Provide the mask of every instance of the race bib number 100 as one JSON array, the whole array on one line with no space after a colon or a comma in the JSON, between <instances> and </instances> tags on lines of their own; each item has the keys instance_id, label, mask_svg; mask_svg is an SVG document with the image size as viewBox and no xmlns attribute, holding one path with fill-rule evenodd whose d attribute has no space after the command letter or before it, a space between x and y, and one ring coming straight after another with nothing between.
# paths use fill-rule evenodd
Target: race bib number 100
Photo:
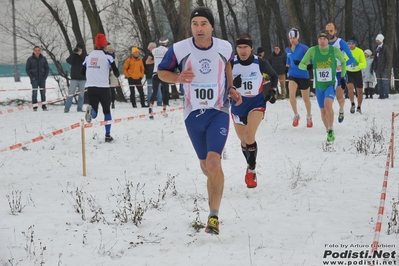
<instances>
[{"instance_id":1,"label":"race bib number 100","mask_svg":"<svg viewBox=\"0 0 399 266\"><path fill-rule=\"evenodd\" d=\"M190 101L192 106L194 110L197 109L204 109L211 108L216 104L218 97L218 87L216 83L215 84L199 83L191 83L190 86Z\"/></svg>"},{"instance_id":2,"label":"race bib number 100","mask_svg":"<svg viewBox=\"0 0 399 266\"><path fill-rule=\"evenodd\" d=\"M322 82L327 82L332 81L332 69L330 68L323 68L321 69L317 69L316 71L317 77L317 81Z\"/></svg>"}]
</instances>

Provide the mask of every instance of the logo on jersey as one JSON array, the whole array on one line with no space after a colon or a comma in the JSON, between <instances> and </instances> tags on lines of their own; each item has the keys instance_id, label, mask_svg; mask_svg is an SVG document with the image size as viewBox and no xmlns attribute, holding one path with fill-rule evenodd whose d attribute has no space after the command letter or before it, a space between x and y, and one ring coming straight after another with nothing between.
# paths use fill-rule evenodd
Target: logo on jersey
<instances>
[{"instance_id":1,"label":"logo on jersey","mask_svg":"<svg viewBox=\"0 0 399 266\"><path fill-rule=\"evenodd\" d=\"M258 72L251 72L249 76L250 77L255 77L257 73Z\"/></svg>"},{"instance_id":2,"label":"logo on jersey","mask_svg":"<svg viewBox=\"0 0 399 266\"><path fill-rule=\"evenodd\" d=\"M227 136L227 132L228 132L226 128L222 127L221 129L220 127L220 134L224 136Z\"/></svg>"},{"instance_id":3,"label":"logo on jersey","mask_svg":"<svg viewBox=\"0 0 399 266\"><path fill-rule=\"evenodd\" d=\"M98 58L91 58L90 65L93 66L97 66L98 62Z\"/></svg>"},{"instance_id":4,"label":"logo on jersey","mask_svg":"<svg viewBox=\"0 0 399 266\"><path fill-rule=\"evenodd\" d=\"M201 67L199 71L203 74L207 74L211 72L211 70L210 66L211 60L207 59L203 59L198 62L201 64Z\"/></svg>"}]
</instances>

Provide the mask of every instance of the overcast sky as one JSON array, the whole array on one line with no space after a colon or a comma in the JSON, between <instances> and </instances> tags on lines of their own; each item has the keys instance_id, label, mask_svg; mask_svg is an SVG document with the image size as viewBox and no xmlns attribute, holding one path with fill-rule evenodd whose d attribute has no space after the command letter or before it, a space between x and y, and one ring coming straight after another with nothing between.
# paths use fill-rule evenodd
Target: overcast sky
<instances>
[{"instance_id":1,"label":"overcast sky","mask_svg":"<svg viewBox=\"0 0 399 266\"><path fill-rule=\"evenodd\" d=\"M13 41L12 34L6 33L1 30L2 39L1 44L0 55L0 64L13 64ZM2 8L0 8L0 22L3 26L11 15L11 0L1 0L2 4ZM24 63L29 55L32 53L32 50L28 49L29 50L18 48L17 47L18 63ZM18 8L21 6L29 5L30 0L15 0L16 8ZM21 45L23 43L22 40L17 39L17 45Z\"/></svg>"}]
</instances>

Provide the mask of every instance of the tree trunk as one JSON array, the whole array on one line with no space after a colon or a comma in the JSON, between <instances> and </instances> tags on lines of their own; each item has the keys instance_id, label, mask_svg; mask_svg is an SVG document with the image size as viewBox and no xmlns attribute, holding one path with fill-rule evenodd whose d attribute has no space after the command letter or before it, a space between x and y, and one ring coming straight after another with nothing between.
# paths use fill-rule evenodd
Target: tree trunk
<instances>
[{"instance_id":1,"label":"tree trunk","mask_svg":"<svg viewBox=\"0 0 399 266\"><path fill-rule=\"evenodd\" d=\"M182 23L188 23L188 21L182 21L179 19L179 15L175 7L175 5L174 1L168 0L161 0L161 3L165 11L173 36L173 38L175 42L180 41L179 36L179 29Z\"/></svg>"},{"instance_id":2,"label":"tree trunk","mask_svg":"<svg viewBox=\"0 0 399 266\"><path fill-rule=\"evenodd\" d=\"M90 0L90 4L88 0L81 0L82 5L84 9L91 31L93 43L95 43L95 36L99 33L105 33L104 30L100 16L96 6L95 0Z\"/></svg>"},{"instance_id":3,"label":"tree trunk","mask_svg":"<svg viewBox=\"0 0 399 266\"><path fill-rule=\"evenodd\" d=\"M180 0L179 11L179 17L181 22L178 29L178 34L176 42L187 38L190 37L190 29L191 31L190 22L190 1L188 0Z\"/></svg>"},{"instance_id":4,"label":"tree trunk","mask_svg":"<svg viewBox=\"0 0 399 266\"><path fill-rule=\"evenodd\" d=\"M335 0L327 0L327 6L328 22L335 22Z\"/></svg>"},{"instance_id":5,"label":"tree trunk","mask_svg":"<svg viewBox=\"0 0 399 266\"><path fill-rule=\"evenodd\" d=\"M141 38L141 47L147 47L148 43L151 42L151 36L149 27L149 23L147 19L147 14L144 8L144 6L141 0L130 0L130 3L131 11L133 15L135 21L136 21Z\"/></svg>"},{"instance_id":6,"label":"tree trunk","mask_svg":"<svg viewBox=\"0 0 399 266\"><path fill-rule=\"evenodd\" d=\"M233 20L233 24L234 26L235 32L233 32L233 38L235 39L236 36L240 33L240 29L239 29L237 16L229 0L225 0L226 3L230 14Z\"/></svg>"},{"instance_id":7,"label":"tree trunk","mask_svg":"<svg viewBox=\"0 0 399 266\"><path fill-rule=\"evenodd\" d=\"M394 45L395 37L395 16L397 12L397 9L395 9L395 0L387 0L386 3L386 10L385 25L386 25L384 33L384 44L387 45L389 51L391 56L391 58L397 59L397 57L396 53L394 53L395 49ZM393 64L392 59L389 63L389 68L391 71ZM389 72L389 78L391 77ZM396 78L399 76L395 76ZM391 80L389 83L391 84Z\"/></svg>"},{"instance_id":8,"label":"tree trunk","mask_svg":"<svg viewBox=\"0 0 399 266\"><path fill-rule=\"evenodd\" d=\"M280 7L279 9L279 4L277 0L270 0L267 2L269 2L268 6L272 9L275 19L276 23L276 27L277 31L278 42L271 45L279 45L280 47L281 48L285 48L284 47L287 42L287 30L285 29L281 14Z\"/></svg>"},{"instance_id":9,"label":"tree trunk","mask_svg":"<svg viewBox=\"0 0 399 266\"><path fill-rule=\"evenodd\" d=\"M217 6L219 18L220 24L221 33L222 37L221 38L226 40L228 39L227 30L225 19L225 17L224 13L222 0L217 0Z\"/></svg>"},{"instance_id":10,"label":"tree trunk","mask_svg":"<svg viewBox=\"0 0 399 266\"><path fill-rule=\"evenodd\" d=\"M154 6L152 2L152 0L148 0L148 2L150 10L149 10L151 18L154 28L155 34L155 38L158 38L162 36L161 30L160 29L159 24L157 20L157 15L156 17ZM147 46L143 46L143 50L144 48L146 52L146 55L149 51L147 48ZM150 40L149 39L147 43L149 43L152 41Z\"/></svg>"},{"instance_id":11,"label":"tree trunk","mask_svg":"<svg viewBox=\"0 0 399 266\"><path fill-rule=\"evenodd\" d=\"M83 36L80 29L79 22L75 6L73 2L73 0L66 0L66 2L69 12L71 19L72 26L72 30L73 32L77 43L80 43L85 44ZM69 52L72 53L73 51L73 47L67 45Z\"/></svg>"},{"instance_id":12,"label":"tree trunk","mask_svg":"<svg viewBox=\"0 0 399 266\"><path fill-rule=\"evenodd\" d=\"M353 29L353 0L346 0L345 3L345 39L348 40L352 37L354 36Z\"/></svg>"},{"instance_id":13,"label":"tree trunk","mask_svg":"<svg viewBox=\"0 0 399 266\"><path fill-rule=\"evenodd\" d=\"M271 15L269 7L268 1L262 0L255 0L255 5L257 12L258 22L259 24L261 47L270 54L271 49L270 38L270 27L269 27L271 20ZM265 51L265 55L266 57L266 53Z\"/></svg>"},{"instance_id":14,"label":"tree trunk","mask_svg":"<svg viewBox=\"0 0 399 266\"><path fill-rule=\"evenodd\" d=\"M285 0L287 8L289 15L291 25L299 30L300 34L301 43L309 44L310 42L310 34L308 26L304 20L304 12L302 8L302 4L301 1L295 0Z\"/></svg>"},{"instance_id":15,"label":"tree trunk","mask_svg":"<svg viewBox=\"0 0 399 266\"><path fill-rule=\"evenodd\" d=\"M309 10L308 23L310 31L310 36L309 36L311 43L310 41L309 45L316 45L317 43L317 35L319 30L322 30L316 28L316 21L313 15L311 14L316 14L316 2L314 1L309 1Z\"/></svg>"}]
</instances>

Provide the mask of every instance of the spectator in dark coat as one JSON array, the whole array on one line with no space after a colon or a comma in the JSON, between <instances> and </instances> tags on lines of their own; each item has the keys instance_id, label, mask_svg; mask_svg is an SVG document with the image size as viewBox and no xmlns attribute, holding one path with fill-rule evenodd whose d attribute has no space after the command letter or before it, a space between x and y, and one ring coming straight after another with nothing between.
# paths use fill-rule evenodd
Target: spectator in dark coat
<instances>
[{"instance_id":1,"label":"spectator in dark coat","mask_svg":"<svg viewBox=\"0 0 399 266\"><path fill-rule=\"evenodd\" d=\"M86 80L85 76L81 74L83 65L82 65L87 55L83 44L78 43L74 49L72 54L66 59L66 62L71 65L71 75L70 86L68 92L68 98L67 98L64 110L65 113L68 113L72 103L73 98L71 95L75 94L77 87L79 92L78 96L77 111L80 112L84 112L83 108L84 98L84 93Z\"/></svg>"},{"instance_id":2,"label":"spectator in dark coat","mask_svg":"<svg viewBox=\"0 0 399 266\"><path fill-rule=\"evenodd\" d=\"M281 99L285 99L286 97L286 85L285 87L286 81L286 63L287 57L285 52L281 51L280 47L276 45L273 52L268 58L268 60L270 64L276 73L277 73L281 88L281 92L278 92L278 98Z\"/></svg>"},{"instance_id":3,"label":"spectator in dark coat","mask_svg":"<svg viewBox=\"0 0 399 266\"><path fill-rule=\"evenodd\" d=\"M372 64L371 69L375 72L377 80L379 96L379 99L389 98L389 83L388 79L390 72L389 66L390 64L390 53L387 46L383 44L384 36L381 34L377 34L376 39L377 47L376 47L374 60Z\"/></svg>"},{"instance_id":4,"label":"spectator in dark coat","mask_svg":"<svg viewBox=\"0 0 399 266\"><path fill-rule=\"evenodd\" d=\"M38 45L33 48L33 54L27 59L26 66L26 72L30 79L32 86L32 104L34 104L33 110L37 112L37 91L40 90L41 99L42 103L46 101L46 90L45 92L46 84L46 80L48 76L49 70L49 66L47 60L41 53L41 49ZM43 112L48 110L45 102L42 106Z\"/></svg>"}]
</instances>

